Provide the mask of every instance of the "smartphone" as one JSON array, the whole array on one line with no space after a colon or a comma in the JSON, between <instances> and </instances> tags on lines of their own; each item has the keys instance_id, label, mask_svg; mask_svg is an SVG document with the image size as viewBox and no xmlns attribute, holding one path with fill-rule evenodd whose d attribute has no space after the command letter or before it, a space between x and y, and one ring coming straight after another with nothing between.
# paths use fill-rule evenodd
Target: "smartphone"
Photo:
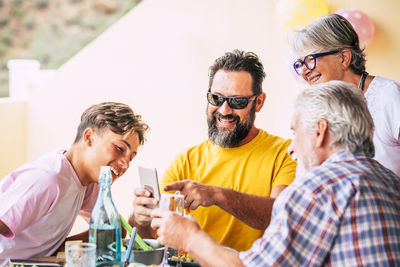
<instances>
[{"instance_id":1,"label":"smartphone","mask_svg":"<svg viewBox=\"0 0 400 267\"><path fill-rule=\"evenodd\" d=\"M153 197L159 201L160 199L160 192L157 171L155 168L151 168L142 166L138 166L138 170L141 186L143 187L150 192L152 197ZM156 206L152 206L146 205L146 207L152 208L156 208Z\"/></svg>"}]
</instances>

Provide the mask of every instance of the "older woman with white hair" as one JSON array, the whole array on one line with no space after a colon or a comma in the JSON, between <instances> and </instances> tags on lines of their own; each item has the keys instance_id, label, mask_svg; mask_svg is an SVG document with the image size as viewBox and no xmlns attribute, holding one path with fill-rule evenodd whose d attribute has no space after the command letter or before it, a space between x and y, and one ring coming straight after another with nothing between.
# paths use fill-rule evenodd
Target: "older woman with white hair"
<instances>
[{"instance_id":1,"label":"older woman with white hair","mask_svg":"<svg viewBox=\"0 0 400 267\"><path fill-rule=\"evenodd\" d=\"M375 159L400 176L400 83L383 77L369 75L366 71L364 51L360 49L358 36L351 24L343 16L336 14L328 14L296 33L291 40L291 46L294 53L298 58L293 65L295 70L308 84L313 85L333 80L341 80L357 86L365 95L375 126L374 140L375 150Z\"/></svg>"}]
</instances>

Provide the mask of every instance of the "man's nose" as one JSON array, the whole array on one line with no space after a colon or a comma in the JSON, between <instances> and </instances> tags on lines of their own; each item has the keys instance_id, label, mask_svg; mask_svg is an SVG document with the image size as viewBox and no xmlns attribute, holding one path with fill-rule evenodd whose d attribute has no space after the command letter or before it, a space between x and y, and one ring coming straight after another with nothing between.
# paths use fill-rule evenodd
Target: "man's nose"
<instances>
[{"instance_id":1,"label":"man's nose","mask_svg":"<svg viewBox=\"0 0 400 267\"><path fill-rule=\"evenodd\" d=\"M129 167L130 163L130 159L128 159L125 157L121 158L118 162L118 163L120 166L120 167L124 169L125 172Z\"/></svg>"},{"instance_id":2,"label":"man's nose","mask_svg":"<svg viewBox=\"0 0 400 267\"><path fill-rule=\"evenodd\" d=\"M218 112L222 114L223 115L233 114L232 113L232 109L229 105L227 100L225 101L224 101L222 105L218 108Z\"/></svg>"}]
</instances>

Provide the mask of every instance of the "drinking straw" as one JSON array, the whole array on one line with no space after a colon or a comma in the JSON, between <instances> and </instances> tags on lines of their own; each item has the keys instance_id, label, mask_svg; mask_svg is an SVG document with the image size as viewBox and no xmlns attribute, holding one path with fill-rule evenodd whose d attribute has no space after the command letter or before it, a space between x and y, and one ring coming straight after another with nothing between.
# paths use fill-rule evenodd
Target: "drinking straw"
<instances>
[{"instance_id":1,"label":"drinking straw","mask_svg":"<svg viewBox=\"0 0 400 267\"><path fill-rule=\"evenodd\" d=\"M135 227L133 227L132 234L131 234L129 243L128 248L126 253L126 257L124 265L124 267L127 267L129 263L129 260L131 255L132 249L137 232L137 228Z\"/></svg>"}]
</instances>

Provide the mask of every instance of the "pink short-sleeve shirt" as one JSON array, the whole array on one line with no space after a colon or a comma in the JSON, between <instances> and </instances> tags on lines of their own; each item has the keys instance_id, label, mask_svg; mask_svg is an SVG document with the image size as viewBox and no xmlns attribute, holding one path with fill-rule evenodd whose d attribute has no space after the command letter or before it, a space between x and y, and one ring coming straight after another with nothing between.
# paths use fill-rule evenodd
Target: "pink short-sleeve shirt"
<instances>
[{"instance_id":1,"label":"pink short-sleeve shirt","mask_svg":"<svg viewBox=\"0 0 400 267\"><path fill-rule=\"evenodd\" d=\"M98 192L98 184L92 184L83 187L72 166L64 154L66 150L57 150L45 154L35 161L26 164L10 173L0 181L0 220L7 225L10 231L0 236L0 258L16 258L23 259L42 256L50 256L58 249L68 235L78 214L82 215L84 219L89 220L90 213L95 203Z\"/></svg>"}]
</instances>

